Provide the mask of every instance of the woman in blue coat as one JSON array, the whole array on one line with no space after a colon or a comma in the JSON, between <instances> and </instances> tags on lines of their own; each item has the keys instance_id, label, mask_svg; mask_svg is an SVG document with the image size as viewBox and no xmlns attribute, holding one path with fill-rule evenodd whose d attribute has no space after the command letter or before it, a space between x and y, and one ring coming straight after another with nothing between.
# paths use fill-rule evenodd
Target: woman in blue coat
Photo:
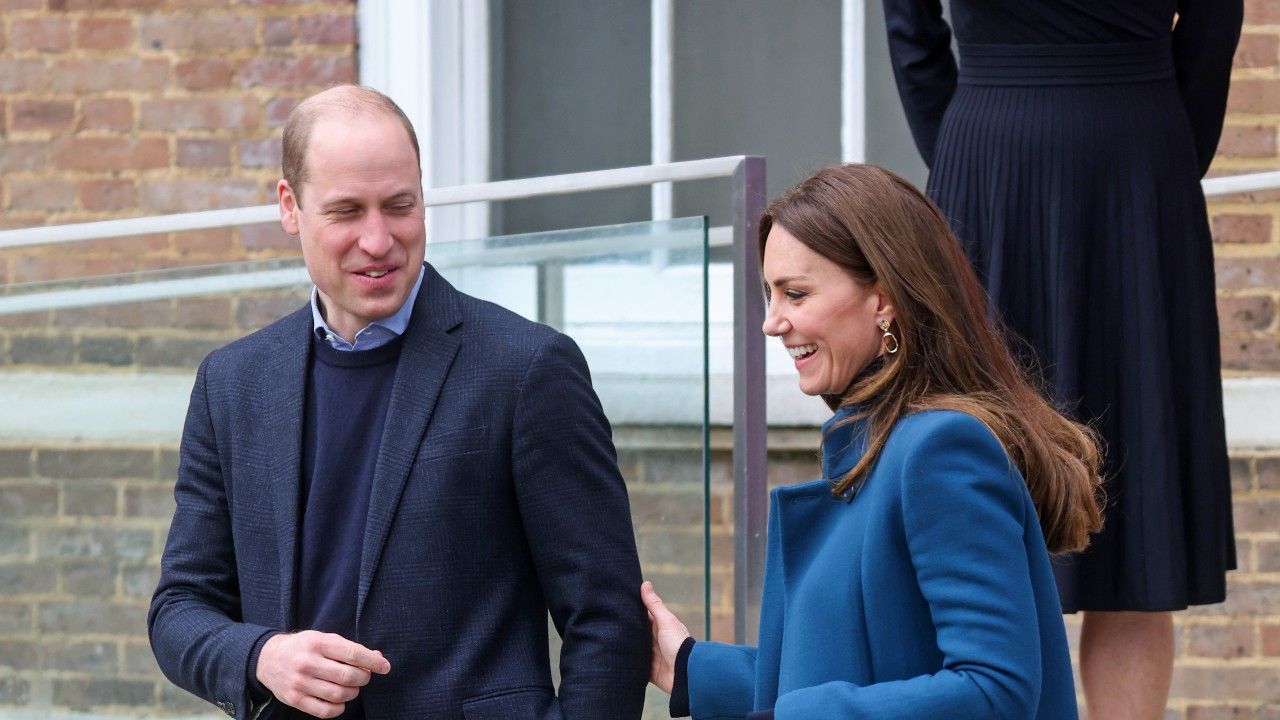
<instances>
[{"instance_id":1,"label":"woman in blue coat","mask_svg":"<svg viewBox=\"0 0 1280 720\"><path fill-rule=\"evenodd\" d=\"M1097 500L1099 453L1090 431L1058 414L1025 378L986 315L986 296L942 215L918 190L894 174L874 166L850 165L822 170L774 201L761 219L759 240L770 307L762 330L782 341L794 359L802 392L823 396L836 413L823 427L821 480L772 491L759 648L694 640L647 583L641 589L653 623L653 683L672 694L672 714L704 719L949 718L1077 718L1070 658L1048 553L1080 550L1101 521Z\"/></svg>"}]
</instances>

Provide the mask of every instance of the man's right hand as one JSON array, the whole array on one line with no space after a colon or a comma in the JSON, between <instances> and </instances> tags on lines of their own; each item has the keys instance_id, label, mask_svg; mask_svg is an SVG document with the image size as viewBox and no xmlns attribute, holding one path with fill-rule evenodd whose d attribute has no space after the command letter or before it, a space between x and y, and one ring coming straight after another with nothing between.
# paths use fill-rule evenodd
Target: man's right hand
<instances>
[{"instance_id":1,"label":"man's right hand","mask_svg":"<svg viewBox=\"0 0 1280 720\"><path fill-rule=\"evenodd\" d=\"M334 718L341 714L346 706L369 681L372 673L385 674L390 671L389 661L378 651L369 649L339 635L309 630L291 634L279 634L272 637L261 647L256 669L256 677L279 701L319 718Z\"/></svg>"}]
</instances>

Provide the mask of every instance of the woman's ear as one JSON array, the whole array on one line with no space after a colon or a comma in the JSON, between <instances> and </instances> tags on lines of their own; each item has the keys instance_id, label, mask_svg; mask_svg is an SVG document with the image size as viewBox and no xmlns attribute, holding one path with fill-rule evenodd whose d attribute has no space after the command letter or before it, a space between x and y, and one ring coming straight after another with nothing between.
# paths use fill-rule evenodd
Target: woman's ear
<instances>
[{"instance_id":1,"label":"woman's ear","mask_svg":"<svg viewBox=\"0 0 1280 720\"><path fill-rule=\"evenodd\" d=\"M878 281L872 285L872 292L876 299L876 321L886 320L892 323L895 318L895 309L892 302L881 283Z\"/></svg>"}]
</instances>

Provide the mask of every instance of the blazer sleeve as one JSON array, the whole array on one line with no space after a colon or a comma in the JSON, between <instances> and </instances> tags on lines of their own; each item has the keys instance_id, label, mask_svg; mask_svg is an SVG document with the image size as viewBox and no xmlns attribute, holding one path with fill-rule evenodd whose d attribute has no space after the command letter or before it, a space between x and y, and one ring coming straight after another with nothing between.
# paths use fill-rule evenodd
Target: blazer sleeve
<instances>
[{"instance_id":1,"label":"blazer sleeve","mask_svg":"<svg viewBox=\"0 0 1280 720\"><path fill-rule=\"evenodd\" d=\"M1243 21L1243 0L1178 0L1178 21L1173 32L1173 55L1180 95L1191 125L1197 159L1201 175L1207 172L1216 151L1224 121L1232 63Z\"/></svg>"},{"instance_id":2,"label":"blazer sleeve","mask_svg":"<svg viewBox=\"0 0 1280 720\"><path fill-rule=\"evenodd\" d=\"M161 576L148 612L148 628L151 645L161 671L175 684L237 717L247 717L253 703L247 684L247 662L257 640L274 629L241 622L239 587L231 531L231 522L207 394L209 358L205 359L197 374L184 427L175 493L176 508L162 560Z\"/></svg>"},{"instance_id":3,"label":"blazer sleeve","mask_svg":"<svg viewBox=\"0 0 1280 720\"><path fill-rule=\"evenodd\" d=\"M650 639L647 615L639 595L641 576L625 486L617 465L610 427L592 386L586 362L575 343L558 332L547 338L536 351L519 387L514 416L512 459L516 495L539 582L556 629L561 636L559 703L565 720L637 719L641 715L650 662Z\"/></svg>"},{"instance_id":4,"label":"blazer sleeve","mask_svg":"<svg viewBox=\"0 0 1280 720\"><path fill-rule=\"evenodd\" d=\"M942 15L941 0L883 0L890 57L900 97L914 141L926 165L933 167L937 139L944 114L955 92L957 80L957 64L950 47L951 32Z\"/></svg>"},{"instance_id":5,"label":"blazer sleeve","mask_svg":"<svg viewBox=\"0 0 1280 720\"><path fill-rule=\"evenodd\" d=\"M901 506L909 553L936 632L938 646L944 658L942 669L934 674L864 686L835 681L785 693L774 706L777 720L823 717L958 720L974 718L1019 719L1034 717L1039 703L1042 663L1036 605L1024 540L1027 522L1037 522L1025 499L1025 488L996 438L975 418L958 413L940 413L932 417L902 467Z\"/></svg>"}]
</instances>

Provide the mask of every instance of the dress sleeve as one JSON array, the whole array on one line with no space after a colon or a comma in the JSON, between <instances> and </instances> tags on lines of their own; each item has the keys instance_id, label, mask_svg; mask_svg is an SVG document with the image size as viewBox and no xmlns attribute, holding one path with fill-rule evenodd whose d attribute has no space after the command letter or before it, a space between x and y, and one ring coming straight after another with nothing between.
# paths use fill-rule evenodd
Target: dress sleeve
<instances>
[{"instance_id":1,"label":"dress sleeve","mask_svg":"<svg viewBox=\"0 0 1280 720\"><path fill-rule=\"evenodd\" d=\"M1243 0L1178 0L1178 20L1173 31L1173 53L1179 91L1190 122L1201 176L1207 171L1215 153L1221 134L1226 107L1231 67L1243 20Z\"/></svg>"},{"instance_id":2,"label":"dress sleeve","mask_svg":"<svg viewBox=\"0 0 1280 720\"><path fill-rule=\"evenodd\" d=\"M835 681L787 692L775 704L776 720L829 717L899 720L928 717L933 720L1024 719L1036 715L1042 686L1041 644L1036 602L1025 544L1025 532L1040 532L1023 484L996 438L977 419L958 413L939 414L922 432L902 467L901 506L909 553L943 656L942 668L934 674L867 685Z\"/></svg>"},{"instance_id":3,"label":"dress sleeve","mask_svg":"<svg viewBox=\"0 0 1280 720\"><path fill-rule=\"evenodd\" d=\"M883 0L890 56L902 104L916 145L926 165L932 168L940 125L956 88L957 64L950 47L951 30L943 18L941 0Z\"/></svg>"}]
</instances>

